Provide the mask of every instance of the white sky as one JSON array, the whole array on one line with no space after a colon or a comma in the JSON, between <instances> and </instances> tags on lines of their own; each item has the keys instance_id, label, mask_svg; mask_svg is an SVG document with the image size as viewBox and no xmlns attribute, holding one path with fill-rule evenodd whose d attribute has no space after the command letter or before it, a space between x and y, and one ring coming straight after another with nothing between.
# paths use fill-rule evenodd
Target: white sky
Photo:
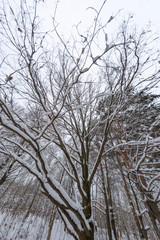
<instances>
[{"instance_id":1,"label":"white sky","mask_svg":"<svg viewBox=\"0 0 160 240\"><path fill-rule=\"evenodd\" d=\"M134 20L138 25L142 26L147 24L150 20L154 26L155 30L160 29L159 25L160 19L160 0L107 0L107 1L101 15L104 21L107 21L111 15L115 15L122 8L120 15L117 19L121 16L126 16L130 12L134 14ZM79 23L81 19L84 24L89 26L90 21L93 20L94 15L94 11L90 10L85 10L91 6L97 9L100 7L104 0L59 0L57 15L57 19L61 26L63 32L70 32L73 25ZM50 12L54 11L55 0L44 0L44 2L50 2L49 7Z\"/></svg>"}]
</instances>

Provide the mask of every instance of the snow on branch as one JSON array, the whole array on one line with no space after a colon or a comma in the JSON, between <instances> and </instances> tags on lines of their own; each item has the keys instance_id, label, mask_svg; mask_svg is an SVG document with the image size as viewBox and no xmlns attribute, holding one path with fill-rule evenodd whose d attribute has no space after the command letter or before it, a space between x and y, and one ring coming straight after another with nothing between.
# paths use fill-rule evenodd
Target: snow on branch
<instances>
[{"instance_id":1,"label":"snow on branch","mask_svg":"<svg viewBox=\"0 0 160 240\"><path fill-rule=\"evenodd\" d=\"M37 145L34 140L33 137L32 133L31 135L30 132L27 131L26 133L19 128L12 124L2 116L0 116L0 123L6 128L15 133L26 141L31 143L32 146L36 149L37 149Z\"/></svg>"}]
</instances>

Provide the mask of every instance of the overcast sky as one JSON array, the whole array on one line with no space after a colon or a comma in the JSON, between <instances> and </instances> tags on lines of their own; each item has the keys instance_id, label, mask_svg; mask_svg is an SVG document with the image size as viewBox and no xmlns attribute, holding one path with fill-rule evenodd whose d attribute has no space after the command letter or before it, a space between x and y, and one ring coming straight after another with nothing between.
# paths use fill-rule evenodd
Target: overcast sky
<instances>
[{"instance_id":1,"label":"overcast sky","mask_svg":"<svg viewBox=\"0 0 160 240\"><path fill-rule=\"evenodd\" d=\"M119 18L122 16L127 16L128 13L134 13L134 20L138 25L142 26L147 24L150 20L155 29L155 30L160 29L159 25L160 19L160 0L107 0L105 7L103 9L101 16L104 20L104 21L108 19L111 15L115 15L122 8ZM75 24L77 24L81 19L86 25L90 25L89 24L92 19L93 21L94 13L91 9L85 10L89 7L93 7L97 9L100 7L104 0L59 0L57 15L58 22L60 22L62 29L66 32L70 32L71 27ZM49 9L52 13L52 8L54 11L54 6L55 0L45 0L50 2Z\"/></svg>"}]
</instances>

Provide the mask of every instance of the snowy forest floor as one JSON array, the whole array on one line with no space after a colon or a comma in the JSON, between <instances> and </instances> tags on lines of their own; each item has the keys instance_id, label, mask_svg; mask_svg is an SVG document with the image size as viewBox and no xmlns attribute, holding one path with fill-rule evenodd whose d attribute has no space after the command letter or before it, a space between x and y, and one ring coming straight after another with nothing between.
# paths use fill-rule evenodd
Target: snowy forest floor
<instances>
[{"instance_id":1,"label":"snowy forest floor","mask_svg":"<svg viewBox=\"0 0 160 240\"><path fill-rule=\"evenodd\" d=\"M51 227L51 220L52 222L54 211L55 213L54 207L50 201L41 193L39 184L31 176L31 178L22 170L13 178L8 180L0 186L0 240L18 240L22 239L31 240L47 240L49 236L49 231L51 231L50 239L63 240L72 240L72 238L64 231L64 227L62 222L55 216L55 219Z\"/></svg>"},{"instance_id":2,"label":"snowy forest floor","mask_svg":"<svg viewBox=\"0 0 160 240\"><path fill-rule=\"evenodd\" d=\"M23 239L28 240L73 240L73 238L64 230L64 226L62 222L59 218L57 214L55 206L41 193L39 184L35 180L33 177L29 177L25 170L19 168L18 172L4 182L0 187L0 240L19 240ZM106 229L102 228L97 230L95 240L106 240ZM118 240L127 240L123 235ZM132 234L131 239L133 240L135 239Z\"/></svg>"}]
</instances>

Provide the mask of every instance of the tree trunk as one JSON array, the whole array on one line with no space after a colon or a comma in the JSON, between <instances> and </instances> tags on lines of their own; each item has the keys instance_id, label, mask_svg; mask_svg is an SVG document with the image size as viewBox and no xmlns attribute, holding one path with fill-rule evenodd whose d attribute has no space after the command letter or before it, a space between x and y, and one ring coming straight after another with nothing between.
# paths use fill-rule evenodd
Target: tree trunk
<instances>
[{"instance_id":1,"label":"tree trunk","mask_svg":"<svg viewBox=\"0 0 160 240\"><path fill-rule=\"evenodd\" d=\"M102 164L101 162L100 166L102 177L102 183L104 195L105 203L106 220L107 225L108 235L109 240L112 240L112 233L111 224L109 210L109 206L108 201L106 188L105 183L105 178Z\"/></svg>"},{"instance_id":2,"label":"tree trunk","mask_svg":"<svg viewBox=\"0 0 160 240\"><path fill-rule=\"evenodd\" d=\"M88 164L86 160L84 160L85 162L83 165L83 189L86 194L86 197L84 197L82 202L83 210L85 216L87 220L91 219L92 214L91 203L91 191L90 193L91 189L90 184L88 180ZM87 232L89 233L87 233L85 238L80 238L80 240L94 240L94 225L92 221L89 222L90 227L90 231Z\"/></svg>"},{"instance_id":3,"label":"tree trunk","mask_svg":"<svg viewBox=\"0 0 160 240\"><path fill-rule=\"evenodd\" d=\"M116 229L115 219L113 209L112 195L111 193L110 182L108 169L106 156L104 157L105 163L106 173L108 185L107 190L109 198L110 212L111 224L115 240L118 240Z\"/></svg>"},{"instance_id":4,"label":"tree trunk","mask_svg":"<svg viewBox=\"0 0 160 240\"><path fill-rule=\"evenodd\" d=\"M139 217L137 215L136 210L133 203L129 190L127 186L127 184L123 171L121 162L117 153L115 152L116 159L118 164L122 179L123 179L124 187L128 201L129 204L131 208L135 222L137 226L140 236L140 239L144 239L148 240L147 231L144 229L142 229ZM117 138L117 142L119 145L119 142L117 136L112 128L112 132L116 135L114 136ZM112 143L112 145L114 145L113 142L111 134L110 135Z\"/></svg>"}]
</instances>

